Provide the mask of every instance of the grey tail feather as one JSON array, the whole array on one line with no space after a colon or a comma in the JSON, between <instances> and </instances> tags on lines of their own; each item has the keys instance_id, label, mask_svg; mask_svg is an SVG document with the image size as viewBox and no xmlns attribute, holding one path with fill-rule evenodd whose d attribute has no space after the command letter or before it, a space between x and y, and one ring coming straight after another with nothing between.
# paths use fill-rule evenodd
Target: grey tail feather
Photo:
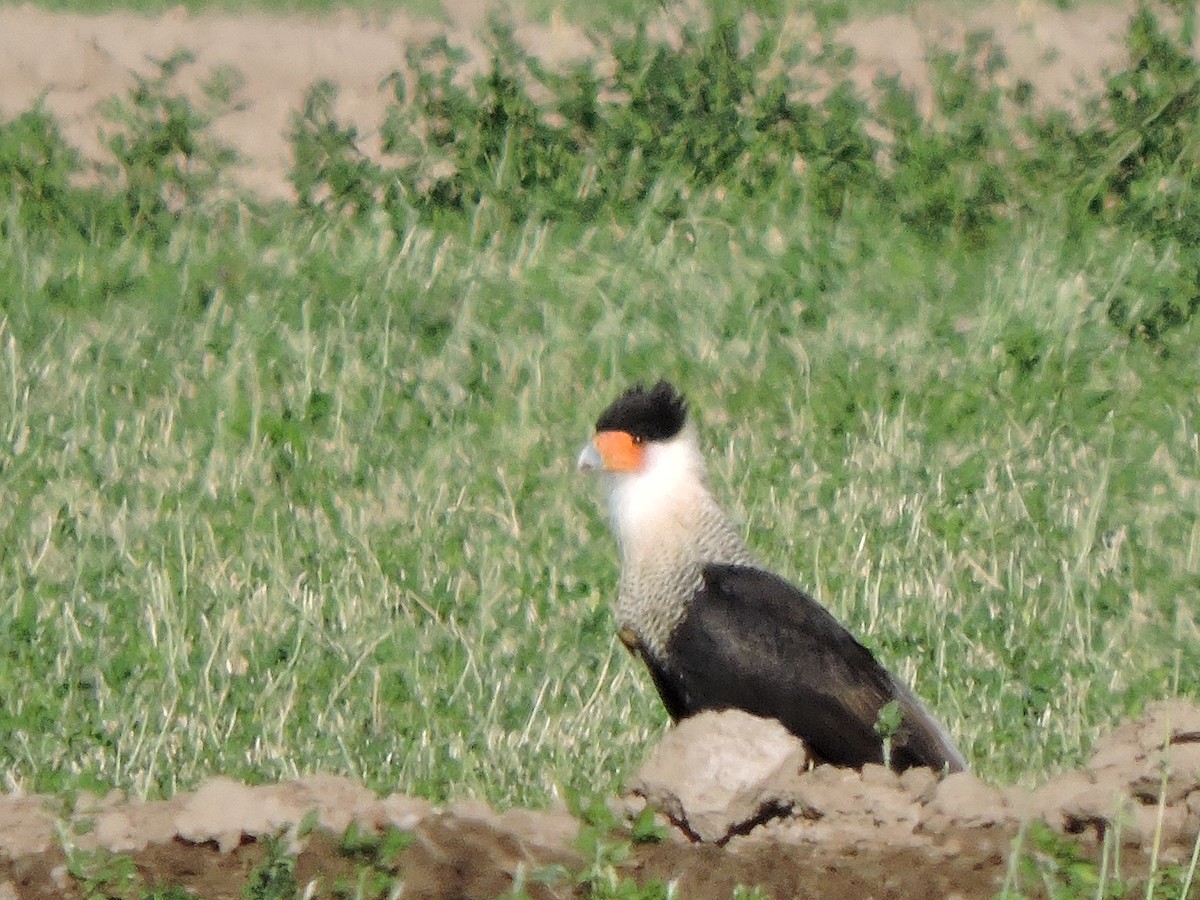
<instances>
[{"instance_id":1,"label":"grey tail feather","mask_svg":"<svg viewBox=\"0 0 1200 900\"><path fill-rule=\"evenodd\" d=\"M970 770L966 759L944 728L909 688L889 672L896 694L902 699L902 705L912 712L917 720L921 722L926 732L935 742L946 762L950 772Z\"/></svg>"}]
</instances>

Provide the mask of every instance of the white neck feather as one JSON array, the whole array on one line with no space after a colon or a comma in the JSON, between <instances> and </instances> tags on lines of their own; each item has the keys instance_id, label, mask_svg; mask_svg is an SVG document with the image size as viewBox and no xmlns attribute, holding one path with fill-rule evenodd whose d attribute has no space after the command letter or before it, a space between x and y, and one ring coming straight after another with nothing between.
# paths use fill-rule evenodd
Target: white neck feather
<instances>
[{"instance_id":1,"label":"white neck feather","mask_svg":"<svg viewBox=\"0 0 1200 900\"><path fill-rule=\"evenodd\" d=\"M639 548L662 548L663 540L676 533L682 539L690 529L688 512L711 501L706 485L704 462L699 452L694 431L690 426L670 441L646 445L644 466L640 471L631 473L612 473L607 476L608 502L612 529L618 540L624 561L628 553Z\"/></svg>"},{"instance_id":2,"label":"white neck feather","mask_svg":"<svg viewBox=\"0 0 1200 900\"><path fill-rule=\"evenodd\" d=\"M708 563L751 564L751 558L737 529L725 516L707 488L705 468L693 428L689 425L675 439L647 444L645 464L639 472L607 474L608 498L611 525L620 549L622 573L618 618L637 632L654 650L659 650L700 584L702 567Z\"/></svg>"}]
</instances>

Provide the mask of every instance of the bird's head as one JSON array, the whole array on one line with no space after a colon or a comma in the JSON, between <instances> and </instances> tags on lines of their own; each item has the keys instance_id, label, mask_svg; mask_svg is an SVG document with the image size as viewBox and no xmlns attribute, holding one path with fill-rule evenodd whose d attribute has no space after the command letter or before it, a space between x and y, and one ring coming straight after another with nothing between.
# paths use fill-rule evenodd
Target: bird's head
<instances>
[{"instance_id":1,"label":"bird's head","mask_svg":"<svg viewBox=\"0 0 1200 900\"><path fill-rule=\"evenodd\" d=\"M695 501L706 493L706 478L694 428L688 422L686 399L664 380L648 389L637 384L618 397L598 418L592 439L578 456L578 468L606 475L609 509L614 530L623 546L632 540L649 540L648 546L659 543L668 524L686 522L699 507Z\"/></svg>"},{"instance_id":2,"label":"bird's head","mask_svg":"<svg viewBox=\"0 0 1200 900\"><path fill-rule=\"evenodd\" d=\"M635 475L645 473L662 453L659 449L684 436L687 424L687 402L667 381L660 381L650 389L638 384L625 391L598 417L593 438L583 449L578 458L579 470L598 471L614 475Z\"/></svg>"}]
</instances>

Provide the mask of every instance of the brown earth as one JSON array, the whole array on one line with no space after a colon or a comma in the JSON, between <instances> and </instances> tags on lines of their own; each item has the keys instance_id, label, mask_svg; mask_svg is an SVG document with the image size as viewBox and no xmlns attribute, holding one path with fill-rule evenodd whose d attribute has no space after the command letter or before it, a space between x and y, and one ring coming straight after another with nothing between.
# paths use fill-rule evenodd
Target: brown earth
<instances>
[{"instance_id":1,"label":"brown earth","mask_svg":"<svg viewBox=\"0 0 1200 900\"><path fill-rule=\"evenodd\" d=\"M759 886L768 897L991 897L1005 884L1017 836L1025 828L1074 842L1083 856L1096 859L1107 836L1110 853L1120 853L1122 877L1136 879L1156 865L1186 865L1200 840L1200 706L1178 700L1158 703L1102 741L1086 768L1057 776L1036 790L988 786L967 772L941 778L929 770L911 770L899 776L878 765L855 770L803 766L803 748L776 724L737 713L707 714L682 724L666 737L633 782L636 792L613 802L614 812L632 819L652 798L666 837L657 843L637 843L619 829L611 844L630 849L627 859L607 859L624 880L675 882L679 898L729 898L736 885ZM580 823L564 810L497 812L477 801L439 809L424 800L397 795L380 799L360 785L339 776L315 776L297 781L254 788L222 777L168 800L143 802L81 796L68 808L61 798L0 796L0 898L85 897L88 878L120 897L111 862L104 876L89 853L99 847L128 856L143 887L182 886L203 897L238 897L270 852L296 852L295 879L305 896L346 896L337 890L378 878L376 895L410 898L492 898L521 886L533 899L580 896L576 878L597 856L580 841ZM359 835L408 835L370 863L343 837L352 824ZM1031 858L1048 850L1027 834L1023 845ZM1027 877L1021 888L1038 896L1040 883Z\"/></svg>"},{"instance_id":2,"label":"brown earth","mask_svg":"<svg viewBox=\"0 0 1200 900\"><path fill-rule=\"evenodd\" d=\"M968 776L897 780L884 771L849 772L825 769L792 773L762 795L767 798L717 843L694 843L685 838L686 822L665 842L636 844L620 871L629 878L675 881L681 898L729 897L735 884L760 885L772 897L991 897L1005 881L1013 840L1024 822L1043 821L1060 833L1078 835L1084 852L1095 856L1102 834L1118 835L1125 875L1146 871L1156 847L1161 861L1187 861L1200 829L1200 708L1168 703L1116 731L1084 770L1062 774L1037 791L991 788ZM570 876L544 885L532 876L554 864L578 873L586 863L574 845L578 823L564 812L493 811L478 803L435 809L423 800L394 796L381 799L344 778L323 776L254 789L220 778L164 802L79 797L69 810L61 798L0 796L0 897L85 897L82 881L69 875L64 843L84 851L98 847L129 854L144 885L182 885L202 897L237 897L270 848L270 836L290 832L298 850L295 879L324 897L364 876L359 860L338 837L354 821L368 834L390 825L413 837L380 875L400 875L404 898L495 897L523 880L530 897L571 896ZM340 84L339 114L370 137L389 99L379 83L402 63L404 47L448 29L456 42L473 49L484 14L472 0L448 3L449 26L395 15L385 19L347 11L326 19L172 13L155 20L124 13L90 17L47 13L28 5L0 7L0 116L14 115L42 97L73 145L99 159L103 102L131 86L132 72L151 73L149 61L186 47L197 57L182 82L193 87L223 65L243 74L242 109L219 120L214 131L242 154L238 182L266 197L288 197L286 124L313 80L330 79ZM859 51L855 79L865 86L880 72L896 73L920 90L926 82L925 46L957 43L968 28L992 28L1009 53L1012 75L1033 79L1047 97L1058 98L1120 63L1129 3L1064 11L1024 0L1018 5L998 2L956 18L935 5L919 5L913 13L858 21L843 27L840 37ZM579 29L559 20L520 27L520 39L551 61L583 56L591 46ZM298 839L293 827L316 809L320 828ZM636 797L619 805L636 811Z\"/></svg>"}]
</instances>

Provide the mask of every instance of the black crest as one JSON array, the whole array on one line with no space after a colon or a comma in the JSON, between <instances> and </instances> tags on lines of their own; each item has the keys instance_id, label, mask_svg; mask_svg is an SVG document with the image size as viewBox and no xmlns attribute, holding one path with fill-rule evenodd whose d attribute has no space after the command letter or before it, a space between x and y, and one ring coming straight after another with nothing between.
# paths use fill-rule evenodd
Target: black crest
<instances>
[{"instance_id":1,"label":"black crest","mask_svg":"<svg viewBox=\"0 0 1200 900\"><path fill-rule=\"evenodd\" d=\"M687 401L666 380L660 380L653 388L647 389L640 384L633 386L613 402L601 415L596 423L596 431L624 431L641 440L653 441L670 439L681 431L686 421L687 413Z\"/></svg>"}]
</instances>

